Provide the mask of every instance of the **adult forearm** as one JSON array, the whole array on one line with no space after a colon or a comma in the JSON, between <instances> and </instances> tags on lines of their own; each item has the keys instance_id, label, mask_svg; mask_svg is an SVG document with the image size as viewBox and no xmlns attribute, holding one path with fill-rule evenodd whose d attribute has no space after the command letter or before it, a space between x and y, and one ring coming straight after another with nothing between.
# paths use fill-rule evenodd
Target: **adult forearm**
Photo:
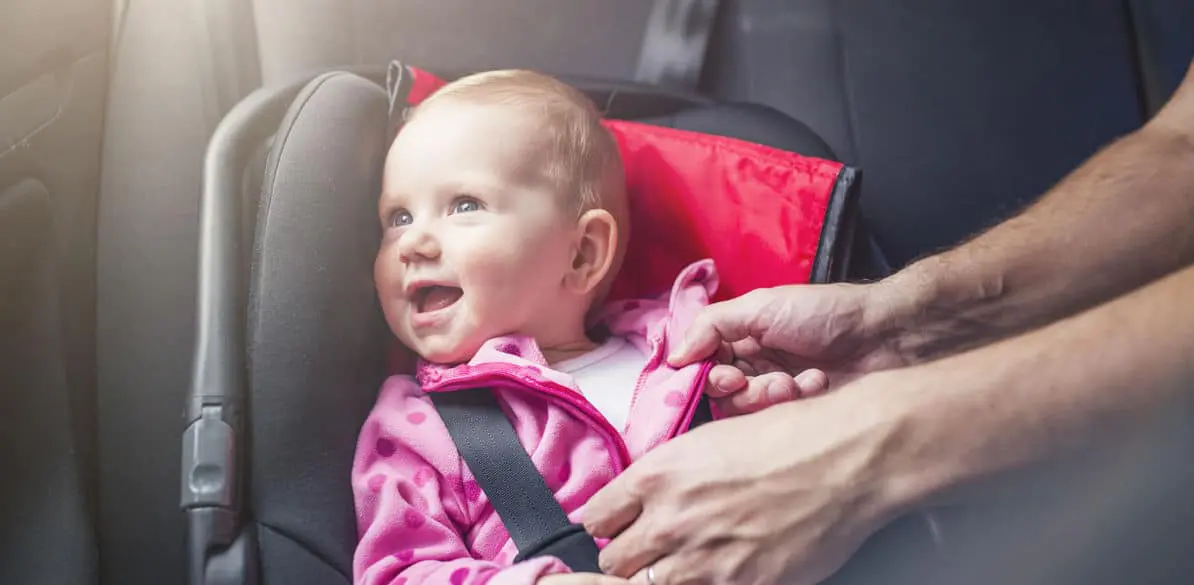
<instances>
[{"instance_id":1,"label":"adult forearm","mask_svg":"<svg viewBox=\"0 0 1194 585\"><path fill-rule=\"evenodd\" d=\"M882 284L903 302L904 315L895 344L913 362L936 358L1012 335L1074 313L1141 286L1194 261L1194 153L1194 67L1180 89L1163 110L1144 127L1101 150L1026 211L953 250L919 261Z\"/></svg>"},{"instance_id":2,"label":"adult forearm","mask_svg":"<svg viewBox=\"0 0 1194 585\"><path fill-rule=\"evenodd\" d=\"M1188 406L1194 394L1194 270L1192 266L1108 303L1021 336L930 363L873 375L858 382L871 387L853 396L874 409L897 413L883 461L891 467L881 474L890 477L892 501L913 504L955 492L981 478L1066 452L1070 448L1090 443L1179 406Z\"/></svg>"}]
</instances>

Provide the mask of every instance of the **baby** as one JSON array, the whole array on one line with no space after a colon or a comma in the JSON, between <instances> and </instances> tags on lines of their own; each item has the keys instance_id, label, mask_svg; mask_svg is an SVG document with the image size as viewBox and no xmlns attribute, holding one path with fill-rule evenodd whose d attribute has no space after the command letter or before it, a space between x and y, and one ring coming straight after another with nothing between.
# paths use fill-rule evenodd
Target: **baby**
<instances>
[{"instance_id":1,"label":"baby","mask_svg":"<svg viewBox=\"0 0 1194 585\"><path fill-rule=\"evenodd\" d=\"M541 584L570 569L550 556L514 563L517 548L464 463L426 394L483 387L494 389L525 448L569 517L577 523L587 500L638 457L686 429L708 373L709 362L675 370L663 363L669 343L681 339L695 313L708 303L718 281L712 261L699 261L679 273L671 290L657 299L603 302L621 262L629 230L625 178L615 139L602 125L598 111L582 93L547 76L525 71L497 71L470 76L445 86L411 112L388 153L378 212L384 233L375 266L376 287L388 325L400 340L421 357L416 377L394 376L386 381L360 435L352 474L360 541L354 557L354 583L398 585Z\"/></svg>"}]
</instances>

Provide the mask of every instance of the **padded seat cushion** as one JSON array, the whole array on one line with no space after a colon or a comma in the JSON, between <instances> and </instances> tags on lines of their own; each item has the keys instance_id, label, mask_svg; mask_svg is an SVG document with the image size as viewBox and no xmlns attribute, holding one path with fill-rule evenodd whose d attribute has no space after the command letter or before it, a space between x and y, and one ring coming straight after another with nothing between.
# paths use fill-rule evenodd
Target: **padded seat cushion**
<instances>
[{"instance_id":1,"label":"padded seat cushion","mask_svg":"<svg viewBox=\"0 0 1194 585\"><path fill-rule=\"evenodd\" d=\"M372 264L380 239L375 209L385 148L386 92L376 84L349 73L331 73L312 81L293 103L276 136L263 182L250 280L251 292L247 327L249 387L249 512L259 526L262 584L327 585L351 582L351 557L357 537L349 477L356 436L384 378L389 335L372 286Z\"/></svg>"}]
</instances>

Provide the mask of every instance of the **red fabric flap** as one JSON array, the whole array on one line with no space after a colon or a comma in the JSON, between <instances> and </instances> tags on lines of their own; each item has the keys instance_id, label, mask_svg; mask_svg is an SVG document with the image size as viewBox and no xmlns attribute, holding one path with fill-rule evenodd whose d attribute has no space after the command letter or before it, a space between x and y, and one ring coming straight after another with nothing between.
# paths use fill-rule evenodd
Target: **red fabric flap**
<instances>
[{"instance_id":1,"label":"red fabric flap","mask_svg":"<svg viewBox=\"0 0 1194 585\"><path fill-rule=\"evenodd\" d=\"M706 257L714 259L722 280L717 299L731 298L757 288L808 281L821 236L822 227L833 188L842 167L840 163L810 158L739 140L622 121L609 121L606 126L616 134L624 161L631 203L631 233L626 261L612 294L616 298L639 297L665 291L680 270L691 262Z\"/></svg>"}]
</instances>

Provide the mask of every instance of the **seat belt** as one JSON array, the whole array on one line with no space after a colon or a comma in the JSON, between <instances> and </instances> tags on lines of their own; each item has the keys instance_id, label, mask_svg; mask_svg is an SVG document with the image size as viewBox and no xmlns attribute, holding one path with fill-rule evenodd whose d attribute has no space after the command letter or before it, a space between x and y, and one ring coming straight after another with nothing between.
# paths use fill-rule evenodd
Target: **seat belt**
<instances>
[{"instance_id":1,"label":"seat belt","mask_svg":"<svg viewBox=\"0 0 1194 585\"><path fill-rule=\"evenodd\" d=\"M654 0L645 31L634 79L641 83L687 91L695 90L699 81L716 18L719 4L718 0Z\"/></svg>"},{"instance_id":2,"label":"seat belt","mask_svg":"<svg viewBox=\"0 0 1194 585\"><path fill-rule=\"evenodd\" d=\"M593 538L579 525L571 522L519 440L512 424L503 411L492 389L479 388L448 392L428 393L460 454L502 521L519 551L516 562L542 556L557 557L575 572L601 573L598 563L599 551ZM702 397L697 406L690 429L713 419L707 397Z\"/></svg>"},{"instance_id":3,"label":"seat belt","mask_svg":"<svg viewBox=\"0 0 1194 585\"><path fill-rule=\"evenodd\" d=\"M429 395L463 459L487 496L519 550L516 562L542 556L555 556L575 572L600 573L597 544L581 525L571 522L515 434L513 426L501 408L492 390L488 388L477 388Z\"/></svg>"}]
</instances>

